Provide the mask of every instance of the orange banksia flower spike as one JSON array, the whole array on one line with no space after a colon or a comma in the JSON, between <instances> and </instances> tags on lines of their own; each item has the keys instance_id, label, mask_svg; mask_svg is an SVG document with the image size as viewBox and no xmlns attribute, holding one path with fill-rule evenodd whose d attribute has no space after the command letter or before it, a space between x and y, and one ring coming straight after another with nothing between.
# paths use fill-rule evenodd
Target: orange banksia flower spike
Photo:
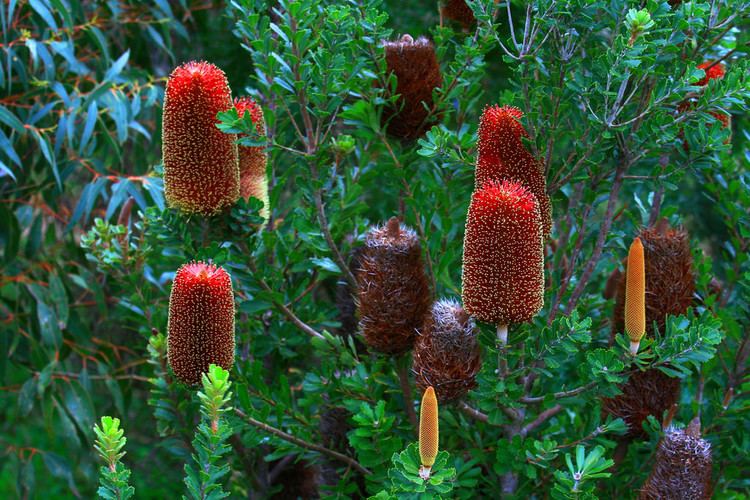
<instances>
[{"instance_id":1,"label":"orange banksia flower spike","mask_svg":"<svg viewBox=\"0 0 750 500\"><path fill-rule=\"evenodd\" d=\"M189 62L173 70L167 82L164 101L162 131L165 197L169 205L185 213L196 213L212 215L235 203L239 196L239 168L236 135L222 133L216 126L216 114L232 107L231 93L224 73L214 65L204 62Z\"/></svg>"},{"instance_id":2,"label":"orange banksia flower spike","mask_svg":"<svg viewBox=\"0 0 750 500\"><path fill-rule=\"evenodd\" d=\"M423 479L429 479L431 467L434 463L438 453L439 432L438 409L438 402L433 387L428 387L424 393L420 409L419 434L419 450L421 462L420 475Z\"/></svg>"},{"instance_id":3,"label":"orange banksia flower spike","mask_svg":"<svg viewBox=\"0 0 750 500\"><path fill-rule=\"evenodd\" d=\"M626 286L624 308L624 322L625 332L630 340L630 350L633 355L637 354L640 342L646 330L646 308L645 304L646 284L644 253L643 246L639 238L635 238L629 250L626 274Z\"/></svg>"},{"instance_id":4,"label":"orange banksia flower spike","mask_svg":"<svg viewBox=\"0 0 750 500\"><path fill-rule=\"evenodd\" d=\"M202 262L193 262L184 265L177 271L172 287L169 304L167 357L169 364L177 378L185 384L192 385L200 382L202 373L207 372L210 364L215 364L230 371L234 360L235 339L234 324L235 308L231 278L223 268Z\"/></svg>"},{"instance_id":5,"label":"orange banksia flower spike","mask_svg":"<svg viewBox=\"0 0 750 500\"><path fill-rule=\"evenodd\" d=\"M666 428L664 436L658 446L654 466L639 495L640 500L709 500L712 496L712 456L710 443L700 436L700 425L696 419L685 430L672 427Z\"/></svg>"},{"instance_id":6,"label":"orange banksia flower spike","mask_svg":"<svg viewBox=\"0 0 750 500\"><path fill-rule=\"evenodd\" d=\"M475 174L475 190L480 188L489 180L501 181L510 180L521 184L531 191L537 199L545 238L549 236L552 224L551 203L546 191L546 180L543 166L526 148L521 139L529 136L519 120L524 114L518 109L511 106L496 106L485 107L480 120L477 148L478 150Z\"/></svg>"},{"instance_id":7,"label":"orange banksia flower spike","mask_svg":"<svg viewBox=\"0 0 750 500\"><path fill-rule=\"evenodd\" d=\"M462 282L462 301L467 312L481 321L498 325L505 325L529 321L543 307L544 283L544 267L542 226L538 204L533 194L520 184L510 181L497 182L489 181L473 194L467 216L464 244Z\"/></svg>"},{"instance_id":8,"label":"orange banksia flower spike","mask_svg":"<svg viewBox=\"0 0 750 500\"><path fill-rule=\"evenodd\" d=\"M715 79L720 79L724 77L726 72L726 69L724 65L720 63L715 65L712 61L707 61L697 66L698 69L704 70L705 74L704 78L703 78L696 83L696 85L701 86L707 85L710 80Z\"/></svg>"},{"instance_id":9,"label":"orange banksia flower spike","mask_svg":"<svg viewBox=\"0 0 750 500\"><path fill-rule=\"evenodd\" d=\"M268 181L266 169L267 161L267 154L264 146L245 146L238 146L239 156L240 196L246 200L251 197L257 198L263 202L263 207L260 211L260 215L268 221L270 209L268 191ZM245 112L249 113L259 135L265 137L265 125L263 111L260 105L250 97L240 97L234 99L234 105L241 118Z\"/></svg>"},{"instance_id":10,"label":"orange banksia flower spike","mask_svg":"<svg viewBox=\"0 0 750 500\"><path fill-rule=\"evenodd\" d=\"M476 19L471 8L467 5L465 0L444 0L441 5L440 10L442 16L447 19L457 22L465 29L469 29L476 24Z\"/></svg>"},{"instance_id":11,"label":"orange banksia flower spike","mask_svg":"<svg viewBox=\"0 0 750 500\"><path fill-rule=\"evenodd\" d=\"M453 401L466 395L468 391L476 386L475 378L481 366L480 352L475 324L473 320L456 301L449 299L442 299L435 302L416 341L413 356L413 370L416 375L416 383L423 391L432 386L442 402Z\"/></svg>"},{"instance_id":12,"label":"orange banksia flower spike","mask_svg":"<svg viewBox=\"0 0 750 500\"><path fill-rule=\"evenodd\" d=\"M433 104L433 90L442 84L442 78L433 43L422 36L415 41L408 33L396 41L383 41L388 75L392 73L397 77L396 93L400 95L394 106L386 108L383 113L383 121L390 135L406 140L413 140L421 136L437 122L437 117L429 117Z\"/></svg>"},{"instance_id":13,"label":"orange banksia flower spike","mask_svg":"<svg viewBox=\"0 0 750 500\"><path fill-rule=\"evenodd\" d=\"M373 228L367 234L364 247L359 255L359 266L356 275L358 285L359 325L366 344L373 349L386 354L400 354L412 348L417 335L417 329L421 327L431 304L431 293L424 267L419 239L413 230L399 223L398 218L392 217L386 225Z\"/></svg>"}]
</instances>

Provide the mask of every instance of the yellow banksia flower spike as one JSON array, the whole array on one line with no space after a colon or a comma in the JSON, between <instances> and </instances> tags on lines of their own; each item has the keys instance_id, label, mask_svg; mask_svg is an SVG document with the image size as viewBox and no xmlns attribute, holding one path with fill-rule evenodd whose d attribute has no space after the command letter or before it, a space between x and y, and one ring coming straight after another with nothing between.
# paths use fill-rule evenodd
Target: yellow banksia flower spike
<instances>
[{"instance_id":1,"label":"yellow banksia flower spike","mask_svg":"<svg viewBox=\"0 0 750 500\"><path fill-rule=\"evenodd\" d=\"M645 335L646 327L645 287L646 283L644 251L640 238L635 238L629 249L627 265L624 324L626 333L630 340L630 350L633 355L637 354L641 338Z\"/></svg>"},{"instance_id":2,"label":"yellow banksia flower spike","mask_svg":"<svg viewBox=\"0 0 750 500\"><path fill-rule=\"evenodd\" d=\"M420 475L425 480L430 477L430 471L433 464L438 453L439 431L438 414L438 405L434 389L431 385L424 393L420 409L419 438L419 449L421 462Z\"/></svg>"}]
</instances>

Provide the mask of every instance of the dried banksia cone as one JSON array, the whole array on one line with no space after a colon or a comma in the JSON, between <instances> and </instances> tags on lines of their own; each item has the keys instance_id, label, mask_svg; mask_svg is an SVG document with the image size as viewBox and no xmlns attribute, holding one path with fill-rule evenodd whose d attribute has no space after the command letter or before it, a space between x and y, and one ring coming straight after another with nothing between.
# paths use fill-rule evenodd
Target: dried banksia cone
<instances>
[{"instance_id":1,"label":"dried banksia cone","mask_svg":"<svg viewBox=\"0 0 750 500\"><path fill-rule=\"evenodd\" d=\"M624 308L624 322L625 332L630 340L630 350L633 355L637 354L640 342L646 330L646 308L645 304L646 284L644 252L641 240L637 236L631 245L628 255L626 274L626 286Z\"/></svg>"},{"instance_id":2,"label":"dried banksia cone","mask_svg":"<svg viewBox=\"0 0 750 500\"><path fill-rule=\"evenodd\" d=\"M665 219L651 227L642 229L638 236L643 246L645 262L646 332L652 334L655 322L659 331L664 332L667 315L677 316L685 313L693 305L695 293L695 279L692 267L693 261L687 232L680 228L674 229L669 226ZM626 289L625 277L620 276L615 299L613 333L623 331Z\"/></svg>"},{"instance_id":3,"label":"dried banksia cone","mask_svg":"<svg viewBox=\"0 0 750 500\"><path fill-rule=\"evenodd\" d=\"M666 429L665 434L658 446L654 466L639 495L640 500L709 500L712 495L711 477L712 473L712 460L710 443L700 437L700 432L692 425L685 430L670 427Z\"/></svg>"},{"instance_id":4,"label":"dried banksia cone","mask_svg":"<svg viewBox=\"0 0 750 500\"><path fill-rule=\"evenodd\" d=\"M442 2L440 10L443 17L459 23L464 29L468 29L476 24L476 19L471 8L467 5L465 0L446 0Z\"/></svg>"},{"instance_id":5,"label":"dried banksia cone","mask_svg":"<svg viewBox=\"0 0 750 500\"><path fill-rule=\"evenodd\" d=\"M215 364L227 370L231 369L234 359L235 340L234 335L234 319L235 309L231 278L223 268L202 262L192 262L182 266L176 273L170 297L168 325L168 345L167 354L169 364L177 378L185 384L193 385L200 381L202 373L207 372L210 364Z\"/></svg>"},{"instance_id":6,"label":"dried banksia cone","mask_svg":"<svg viewBox=\"0 0 750 500\"><path fill-rule=\"evenodd\" d=\"M430 289L424 269L419 240L414 231L403 225L394 217L385 225L371 229L366 237L359 261L360 266L356 274L358 286L358 298L360 317L360 326L365 342L370 347L385 354L400 354L412 348L418 328L421 327L431 302Z\"/></svg>"},{"instance_id":7,"label":"dried banksia cone","mask_svg":"<svg viewBox=\"0 0 750 500\"><path fill-rule=\"evenodd\" d=\"M460 398L476 386L476 375L481 367L480 353L474 321L458 302L450 299L436 301L415 344L413 356L413 370L416 375L416 383L423 391L432 386L442 402L452 401Z\"/></svg>"},{"instance_id":8,"label":"dried banksia cone","mask_svg":"<svg viewBox=\"0 0 750 500\"><path fill-rule=\"evenodd\" d=\"M406 33L397 41L384 41L387 72L395 74L397 78L396 93L400 95L395 105L384 110L383 115L383 122L387 127L387 132L392 136L407 140L413 140L423 135L436 121L436 117L429 114L433 106L433 90L443 84L434 46L427 38L421 37L416 40Z\"/></svg>"},{"instance_id":9,"label":"dried banksia cone","mask_svg":"<svg viewBox=\"0 0 750 500\"><path fill-rule=\"evenodd\" d=\"M189 62L173 70L166 85L163 112L163 126L162 131L165 197L169 205L187 213L214 214L233 204L239 197L239 175L238 152L235 135L222 133L216 126L218 113L232 108L231 95L227 80L222 70L207 62Z\"/></svg>"},{"instance_id":10,"label":"dried banksia cone","mask_svg":"<svg viewBox=\"0 0 750 500\"><path fill-rule=\"evenodd\" d=\"M345 454L350 448L347 435L352 427L349 423L349 418L353 415L348 410L342 407L330 407L320 415L319 429L322 439L323 445L328 448Z\"/></svg>"},{"instance_id":11,"label":"dried banksia cone","mask_svg":"<svg viewBox=\"0 0 750 500\"><path fill-rule=\"evenodd\" d=\"M272 469L279 466L284 468L271 480L270 486L276 488L281 487L280 491L273 494L270 498L277 500L315 499L320 497L320 487L323 481L323 472L319 465L300 459L295 462L285 466L280 460L272 465Z\"/></svg>"},{"instance_id":12,"label":"dried banksia cone","mask_svg":"<svg viewBox=\"0 0 750 500\"><path fill-rule=\"evenodd\" d=\"M478 151L475 175L475 189L479 189L489 180L499 181L511 180L525 186L536 197L539 207L544 237L548 237L552 228L551 206L550 199L546 192L546 179L542 164L528 151L521 139L529 136L519 121L523 114L519 109L511 106L495 106L484 108L480 121L477 147Z\"/></svg>"},{"instance_id":13,"label":"dried banksia cone","mask_svg":"<svg viewBox=\"0 0 750 500\"><path fill-rule=\"evenodd\" d=\"M462 298L465 310L481 321L498 325L529 321L543 306L544 284L542 227L538 204L533 194L520 184L510 181L497 182L489 181L473 194L467 216L463 255Z\"/></svg>"},{"instance_id":14,"label":"dried banksia cone","mask_svg":"<svg viewBox=\"0 0 750 500\"><path fill-rule=\"evenodd\" d=\"M263 202L263 207L260 211L260 215L267 221L269 214L268 182L266 169L267 159L267 154L263 146L247 146L239 145L240 196L246 200L251 197L257 198ZM240 97L234 99L234 105L240 117L248 112L259 135L265 138L265 125L263 111L260 105L250 97Z\"/></svg>"},{"instance_id":15,"label":"dried banksia cone","mask_svg":"<svg viewBox=\"0 0 750 500\"><path fill-rule=\"evenodd\" d=\"M431 467L434 463L438 453L439 432L438 409L438 404L434 389L429 386L424 393L420 408L419 435L419 450L421 462L420 475L423 479L429 479Z\"/></svg>"},{"instance_id":16,"label":"dried banksia cone","mask_svg":"<svg viewBox=\"0 0 750 500\"><path fill-rule=\"evenodd\" d=\"M655 367L650 369L633 373L621 388L623 393L612 398L605 398L602 402L603 412L617 418L622 418L628 428L624 440L642 439L648 437L642 425L649 415L654 416L657 420L661 420L663 414L677 403L679 397L680 379L670 377Z\"/></svg>"}]
</instances>

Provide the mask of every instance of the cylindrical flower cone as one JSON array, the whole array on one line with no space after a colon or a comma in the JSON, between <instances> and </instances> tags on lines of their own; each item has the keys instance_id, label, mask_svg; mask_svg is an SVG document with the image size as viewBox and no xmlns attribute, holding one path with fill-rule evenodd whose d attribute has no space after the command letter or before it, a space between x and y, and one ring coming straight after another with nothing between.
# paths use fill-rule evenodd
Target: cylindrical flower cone
<instances>
[{"instance_id":1,"label":"cylindrical flower cone","mask_svg":"<svg viewBox=\"0 0 750 500\"><path fill-rule=\"evenodd\" d=\"M416 375L416 383L420 389L425 390L429 387L433 387L441 402L447 402L459 399L476 386L476 375L481 367L480 350L477 340L477 333L474 321L455 300L443 299L435 302L416 341L413 356L413 370Z\"/></svg>"},{"instance_id":2,"label":"cylindrical flower cone","mask_svg":"<svg viewBox=\"0 0 750 500\"><path fill-rule=\"evenodd\" d=\"M239 145L239 154L240 196L246 200L251 197L257 198L264 203L259 213L267 221L269 217L270 209L268 192L267 163L267 154L264 146L247 146ZM263 111L260 105L250 97L240 97L234 99L234 105L240 117L244 116L245 112L249 113L259 135L265 138L265 125Z\"/></svg>"},{"instance_id":3,"label":"cylindrical flower cone","mask_svg":"<svg viewBox=\"0 0 750 500\"><path fill-rule=\"evenodd\" d=\"M712 465L711 446L709 442L701 438L699 430L691 429L692 425L685 430L670 427L666 429L665 434L658 446L653 468L639 495L640 500L709 500L712 496Z\"/></svg>"},{"instance_id":4,"label":"cylindrical flower cone","mask_svg":"<svg viewBox=\"0 0 750 500\"><path fill-rule=\"evenodd\" d=\"M539 207L544 237L549 237L552 225L552 213L550 199L546 192L546 179L543 166L526 148L521 139L529 136L519 121L523 114L519 109L511 106L492 106L484 109L480 121L477 147L478 151L475 175L475 190L480 189L488 180L498 181L511 180L525 186L536 197Z\"/></svg>"},{"instance_id":5,"label":"cylindrical flower cone","mask_svg":"<svg viewBox=\"0 0 750 500\"><path fill-rule=\"evenodd\" d=\"M442 84L442 77L434 46L427 38L421 37L415 40L410 35L405 35L397 41L383 41L388 75L392 73L397 77L396 94L400 95L395 106L388 106L383 113L383 122L387 128L387 132L392 136L406 140L413 140L423 135L438 119L434 116L430 117L430 110L433 106L433 90Z\"/></svg>"},{"instance_id":6,"label":"cylindrical flower cone","mask_svg":"<svg viewBox=\"0 0 750 500\"><path fill-rule=\"evenodd\" d=\"M394 217L386 225L374 228L367 234L364 247L359 256L359 268L356 274L358 286L358 299L360 319L360 328L366 344L373 349L386 354L400 354L412 348L417 334L417 329L421 327L431 304L431 293L423 262L419 240L414 231L403 225Z\"/></svg>"},{"instance_id":7,"label":"cylindrical flower cone","mask_svg":"<svg viewBox=\"0 0 750 500\"><path fill-rule=\"evenodd\" d=\"M184 265L177 271L170 296L168 326L168 362L176 377L185 384L192 385L200 382L202 373L207 373L210 364L215 364L229 371L233 365L235 348L234 319L235 309L232 285L230 276L223 268L201 262L193 262Z\"/></svg>"},{"instance_id":8,"label":"cylindrical flower cone","mask_svg":"<svg viewBox=\"0 0 750 500\"><path fill-rule=\"evenodd\" d=\"M697 67L704 70L705 76L694 85L703 87L707 86L711 80L717 79L721 79L725 76L726 68L722 63L716 64L711 61L707 61L697 66ZM727 144L731 142L731 116L723 111L709 111L708 113L721 123L722 128L726 128L730 129L730 137L724 142ZM677 110L679 114L688 112L694 107L697 94L689 93L684 101L679 104ZM683 149L689 153L689 146L685 138L684 130L680 130L679 136L683 139ZM712 122L706 125L712 125Z\"/></svg>"},{"instance_id":9,"label":"cylindrical flower cone","mask_svg":"<svg viewBox=\"0 0 750 500\"><path fill-rule=\"evenodd\" d=\"M544 267L542 228L538 204L533 194L520 184L510 181L497 182L489 181L473 194L467 217L464 245L462 283L462 300L466 311L481 321L498 325L505 325L529 321L543 307L544 283Z\"/></svg>"},{"instance_id":10,"label":"cylindrical flower cone","mask_svg":"<svg viewBox=\"0 0 750 500\"><path fill-rule=\"evenodd\" d=\"M626 274L626 286L624 308L624 322L625 332L630 340L630 350L633 355L637 354L640 342L646 330L646 307L645 303L646 285L644 254L643 247L640 238L635 238L629 250Z\"/></svg>"},{"instance_id":11,"label":"cylindrical flower cone","mask_svg":"<svg viewBox=\"0 0 750 500\"><path fill-rule=\"evenodd\" d=\"M662 220L654 226L641 230L638 236L643 246L645 263L646 333L653 335L654 323L662 334L664 333L667 315L679 316L686 313L693 304L696 289L694 273L692 267L693 261L688 234L684 229L672 229L666 221ZM612 333L623 332L626 289L625 272L617 277L618 282L616 291Z\"/></svg>"},{"instance_id":12,"label":"cylindrical flower cone","mask_svg":"<svg viewBox=\"0 0 750 500\"><path fill-rule=\"evenodd\" d=\"M419 450L421 462L420 475L425 479L430 478L430 470L434 463L438 453L439 436L438 403L433 387L428 387L424 393L420 409L419 434Z\"/></svg>"},{"instance_id":13,"label":"cylindrical flower cone","mask_svg":"<svg viewBox=\"0 0 750 500\"><path fill-rule=\"evenodd\" d=\"M647 435L643 428L643 424L650 415L661 421L664 412L670 409L679 400L680 380L669 376L655 367L644 371L638 371L632 374L621 388L622 393L612 398L605 398L602 402L603 413L610 415L614 418L622 418L628 429L624 437L627 442L637 439L645 439Z\"/></svg>"},{"instance_id":14,"label":"cylindrical flower cone","mask_svg":"<svg viewBox=\"0 0 750 500\"><path fill-rule=\"evenodd\" d=\"M238 152L235 135L222 133L216 126L216 113L231 109L232 103L230 90L224 73L214 65L204 62L190 62L176 68L170 76L166 86L164 102L162 131L165 197L169 205L185 213L196 213L212 215L235 203L240 194Z\"/></svg>"},{"instance_id":15,"label":"cylindrical flower cone","mask_svg":"<svg viewBox=\"0 0 750 500\"><path fill-rule=\"evenodd\" d=\"M476 19L471 9L467 4L465 0L444 0L440 8L441 15L445 18L453 21L461 25L464 29L468 29L476 24Z\"/></svg>"}]
</instances>

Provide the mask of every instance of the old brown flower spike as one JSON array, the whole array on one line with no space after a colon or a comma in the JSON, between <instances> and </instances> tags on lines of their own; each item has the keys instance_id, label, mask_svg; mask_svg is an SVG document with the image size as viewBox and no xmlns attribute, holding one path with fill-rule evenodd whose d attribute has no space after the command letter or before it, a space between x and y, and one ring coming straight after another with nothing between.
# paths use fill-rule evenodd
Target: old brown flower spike
<instances>
[{"instance_id":1,"label":"old brown flower spike","mask_svg":"<svg viewBox=\"0 0 750 500\"><path fill-rule=\"evenodd\" d=\"M421 136L438 120L432 111L433 106L433 90L442 84L442 78L433 43L423 36L416 39L405 33L398 41L383 41L388 74L395 74L397 81L396 93L400 95L395 105L387 107L383 113L383 122L389 135L406 140L413 140Z\"/></svg>"},{"instance_id":2,"label":"old brown flower spike","mask_svg":"<svg viewBox=\"0 0 750 500\"><path fill-rule=\"evenodd\" d=\"M417 329L421 327L431 303L431 293L424 267L419 239L413 230L403 225L394 217L385 225L371 229L365 239L365 244L359 256L359 267L356 276L358 286L359 324L365 342L370 348L386 354L400 354L412 348L417 335Z\"/></svg>"}]
</instances>

